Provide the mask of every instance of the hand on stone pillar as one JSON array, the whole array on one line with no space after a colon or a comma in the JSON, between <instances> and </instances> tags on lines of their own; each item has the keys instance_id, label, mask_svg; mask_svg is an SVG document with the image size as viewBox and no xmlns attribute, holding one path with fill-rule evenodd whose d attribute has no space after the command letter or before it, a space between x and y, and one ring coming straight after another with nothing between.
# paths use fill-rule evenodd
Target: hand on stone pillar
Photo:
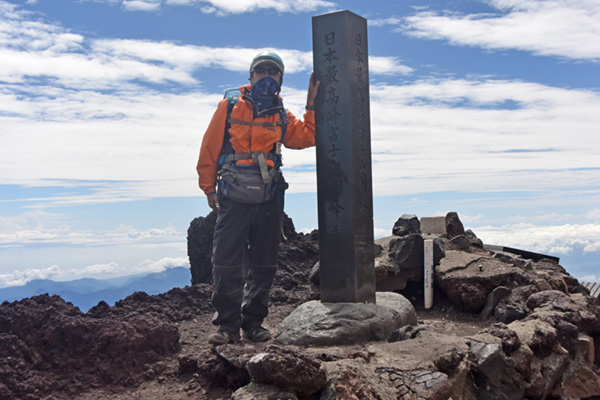
<instances>
[{"instance_id":1,"label":"hand on stone pillar","mask_svg":"<svg viewBox=\"0 0 600 400\"><path fill-rule=\"evenodd\" d=\"M314 105L314 101L317 95L319 86L320 86L320 81L314 82L314 71L311 75L309 82L307 100L306 105L308 109L310 109L315 106Z\"/></svg>"}]
</instances>

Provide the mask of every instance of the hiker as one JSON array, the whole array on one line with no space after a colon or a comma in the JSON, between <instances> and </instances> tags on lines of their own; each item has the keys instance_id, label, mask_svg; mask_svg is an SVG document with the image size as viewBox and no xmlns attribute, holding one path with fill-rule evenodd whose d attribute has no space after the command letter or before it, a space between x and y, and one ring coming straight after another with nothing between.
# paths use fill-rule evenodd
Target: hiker
<instances>
[{"instance_id":1,"label":"hiker","mask_svg":"<svg viewBox=\"0 0 600 400\"><path fill-rule=\"evenodd\" d=\"M270 340L272 334L261 325L268 314L269 292L276 273L284 202L284 192L288 186L281 173L281 145L295 149L301 149L315 145L315 127L314 102L320 83L310 78L303 122L284 108L279 94L284 74L284 63L276 53L264 52L257 55L251 62L249 73L250 84L241 87L220 102L203 137L197 168L200 187L207 197L208 205L218 212L213 241L213 273L214 289L211 302L216 311L213 323L219 329L208 338L210 344L223 344L240 340L240 327L245 338L258 342Z\"/></svg>"}]
</instances>

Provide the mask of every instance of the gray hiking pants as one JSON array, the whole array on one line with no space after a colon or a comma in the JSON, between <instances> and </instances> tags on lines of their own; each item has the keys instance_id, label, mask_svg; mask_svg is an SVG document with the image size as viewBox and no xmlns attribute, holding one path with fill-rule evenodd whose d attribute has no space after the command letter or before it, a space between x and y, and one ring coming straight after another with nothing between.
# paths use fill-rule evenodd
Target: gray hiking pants
<instances>
[{"instance_id":1,"label":"gray hiking pants","mask_svg":"<svg viewBox=\"0 0 600 400\"><path fill-rule=\"evenodd\" d=\"M212 297L212 303L216 313L212 322L223 330L238 332L240 327L246 330L261 325L268 314L269 292L275 276L278 260L278 252L282 225L283 199L270 201L258 204L245 204L234 202L226 198L222 198L215 228L213 243L213 269L214 291Z\"/></svg>"}]
</instances>

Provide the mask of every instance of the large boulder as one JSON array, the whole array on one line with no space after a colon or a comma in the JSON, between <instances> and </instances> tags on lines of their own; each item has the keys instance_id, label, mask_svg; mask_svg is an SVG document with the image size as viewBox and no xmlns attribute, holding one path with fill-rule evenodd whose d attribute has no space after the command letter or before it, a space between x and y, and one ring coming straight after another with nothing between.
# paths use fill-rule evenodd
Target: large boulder
<instances>
[{"instance_id":1,"label":"large boulder","mask_svg":"<svg viewBox=\"0 0 600 400\"><path fill-rule=\"evenodd\" d=\"M463 225L459 218L458 214L455 212L449 212L446 216L446 232L447 236L451 239L457 236L461 235L465 235L465 230Z\"/></svg>"},{"instance_id":2,"label":"large boulder","mask_svg":"<svg viewBox=\"0 0 600 400\"><path fill-rule=\"evenodd\" d=\"M302 352L298 350L288 349L276 346L270 346L262 352L252 357L248 362L246 366L249 372L252 381L260 383L273 385L285 390L291 391L301 397L306 397L321 390L325 385L327 381L325 371L321 366L321 362L314 357Z\"/></svg>"},{"instance_id":3,"label":"large boulder","mask_svg":"<svg viewBox=\"0 0 600 400\"><path fill-rule=\"evenodd\" d=\"M502 323L496 323L482 332L489 334L496 337L500 339L502 344L502 349L507 356L511 356L513 354L521 348L521 342L516 332L510 329L506 324Z\"/></svg>"},{"instance_id":4,"label":"large boulder","mask_svg":"<svg viewBox=\"0 0 600 400\"><path fill-rule=\"evenodd\" d=\"M416 312L414 307L410 301L407 298L400 294L392 292L376 292L376 303L381 306L386 307L395 311L400 315L400 325L403 326L411 325L416 326L418 323Z\"/></svg>"},{"instance_id":5,"label":"large boulder","mask_svg":"<svg viewBox=\"0 0 600 400\"><path fill-rule=\"evenodd\" d=\"M527 301L532 294L537 292L540 290L534 285L530 284L513 288L507 296L499 300L499 301L493 310L496 320L503 323L508 324L514 321L522 319L528 315L530 311L527 305Z\"/></svg>"},{"instance_id":6,"label":"large boulder","mask_svg":"<svg viewBox=\"0 0 600 400\"><path fill-rule=\"evenodd\" d=\"M527 300L527 307L532 311L544 306L548 306L568 313L578 314L580 307L575 301L571 299L569 295L561 291L549 289L551 290L547 290L541 291L531 294Z\"/></svg>"},{"instance_id":7,"label":"large boulder","mask_svg":"<svg viewBox=\"0 0 600 400\"><path fill-rule=\"evenodd\" d=\"M571 362L567 351L559 347L547 357L539 358L534 358L531 363L532 365L532 374L530 380L525 389L525 394L528 398L537 399L546 399L550 393L559 393L563 392L563 387L560 383L563 376L568 369ZM552 398L562 399L567 398L559 394L557 397L553 396Z\"/></svg>"},{"instance_id":8,"label":"large boulder","mask_svg":"<svg viewBox=\"0 0 600 400\"><path fill-rule=\"evenodd\" d=\"M393 331L401 326L403 317L396 311L386 307L374 304L354 303L324 303L314 300L301 305L282 321L275 336L275 342L288 345L321 346L327 346L344 345L363 342L387 340Z\"/></svg>"},{"instance_id":9,"label":"large boulder","mask_svg":"<svg viewBox=\"0 0 600 400\"><path fill-rule=\"evenodd\" d=\"M216 223L217 216L217 212L213 211L205 217L198 217L191 221L187 234L187 247L191 273L192 277L191 284L208 283L212 283L212 247L214 231L214 227Z\"/></svg>"},{"instance_id":10,"label":"large boulder","mask_svg":"<svg viewBox=\"0 0 600 400\"><path fill-rule=\"evenodd\" d=\"M600 377L590 368L586 366L579 366L572 369L563 379L562 391L560 392L561 398L576 399L591 399L600 397Z\"/></svg>"},{"instance_id":11,"label":"large boulder","mask_svg":"<svg viewBox=\"0 0 600 400\"><path fill-rule=\"evenodd\" d=\"M389 253L390 257L401 270L408 269L423 269L424 263L424 240L420 234L411 234L404 237L391 240L389 244Z\"/></svg>"},{"instance_id":12,"label":"large boulder","mask_svg":"<svg viewBox=\"0 0 600 400\"><path fill-rule=\"evenodd\" d=\"M470 348L468 357L472 364L471 374L473 378L475 393L477 399L507 399L522 400L524 392L524 380L521 374L517 370L513 361L504 352L501 344L493 343L493 340L477 340L477 338L472 338L470 344Z\"/></svg>"},{"instance_id":13,"label":"large boulder","mask_svg":"<svg viewBox=\"0 0 600 400\"><path fill-rule=\"evenodd\" d=\"M521 269L491 258L478 254L473 254L452 250L446 253L446 257L441 260L440 264L435 270L435 282L444 292L452 303L465 312L480 312L483 308L490 293L498 286L514 287L528 282L528 277Z\"/></svg>"},{"instance_id":14,"label":"large boulder","mask_svg":"<svg viewBox=\"0 0 600 400\"><path fill-rule=\"evenodd\" d=\"M396 291L400 291L406 288L408 281L416 281L422 278L423 274L423 270L418 268L402 269L391 256L390 251L390 244L398 242L404 239L393 236L383 238L377 239L375 243L377 251L375 258L375 270L376 290L379 292Z\"/></svg>"},{"instance_id":15,"label":"large boulder","mask_svg":"<svg viewBox=\"0 0 600 400\"><path fill-rule=\"evenodd\" d=\"M556 330L549 324L542 321L531 319L529 320L512 322L507 326L516 333L520 341L531 349L535 355L541 358L549 356L554 350L558 342L558 338Z\"/></svg>"},{"instance_id":16,"label":"large boulder","mask_svg":"<svg viewBox=\"0 0 600 400\"><path fill-rule=\"evenodd\" d=\"M404 236L414 234L421 234L420 226L420 222L416 215L412 214L403 214L395 223L392 230L393 235L398 236Z\"/></svg>"},{"instance_id":17,"label":"large boulder","mask_svg":"<svg viewBox=\"0 0 600 400\"><path fill-rule=\"evenodd\" d=\"M580 293L572 293L569 298L579 306L579 313L581 317L581 328L585 333L599 337L600 331L600 301L598 298L588 295Z\"/></svg>"},{"instance_id":18,"label":"large boulder","mask_svg":"<svg viewBox=\"0 0 600 400\"><path fill-rule=\"evenodd\" d=\"M292 392L288 390L284 390L274 385L263 384L254 382L253 382L236 390L232 395L231 400L256 400L273 399L298 400L298 397Z\"/></svg>"}]
</instances>

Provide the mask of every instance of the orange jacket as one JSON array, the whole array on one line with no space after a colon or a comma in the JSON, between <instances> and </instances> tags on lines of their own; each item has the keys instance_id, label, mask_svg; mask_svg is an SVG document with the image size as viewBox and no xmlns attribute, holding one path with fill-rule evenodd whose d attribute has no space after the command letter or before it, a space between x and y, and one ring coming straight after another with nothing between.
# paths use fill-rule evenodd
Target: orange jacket
<instances>
[{"instance_id":1,"label":"orange jacket","mask_svg":"<svg viewBox=\"0 0 600 400\"><path fill-rule=\"evenodd\" d=\"M223 99L219 104L203 137L198 162L196 167L199 177L199 186L207 195L216 191L216 186L218 167L217 160L221 152L226 124L228 99ZM236 153L257 152L269 153L273 149L273 145L281 139L281 126L252 126L233 123L229 131L231 137L230 141ZM283 143L287 148L299 149L315 146L315 120L314 111L307 110L304 115L304 121L297 119L291 112L287 111L289 122ZM254 122L279 122L279 115L275 114L268 117L253 118L252 104L240 96L238 102L231 111L231 120ZM245 89L250 90L250 84L239 88L242 94ZM242 160L237 163L252 163L252 160ZM275 165L271 160L266 161L271 166Z\"/></svg>"}]
</instances>

